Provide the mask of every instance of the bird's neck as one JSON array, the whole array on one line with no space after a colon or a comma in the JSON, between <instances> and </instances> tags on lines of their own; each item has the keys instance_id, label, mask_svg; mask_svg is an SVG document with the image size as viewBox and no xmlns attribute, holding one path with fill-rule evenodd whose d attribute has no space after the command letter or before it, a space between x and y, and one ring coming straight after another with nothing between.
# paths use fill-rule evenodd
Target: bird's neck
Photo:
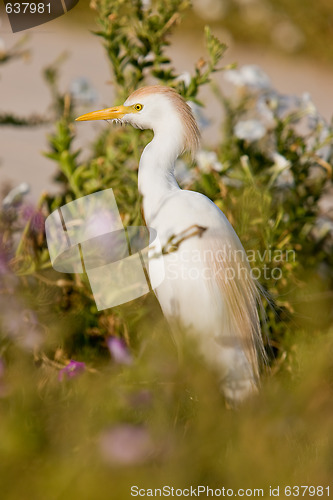
<instances>
[{"instance_id":1,"label":"bird's neck","mask_svg":"<svg viewBox=\"0 0 333 500\"><path fill-rule=\"evenodd\" d=\"M174 175L174 169L176 160L181 152L182 148L179 140L175 140L174 134L158 133L155 132L154 138L145 148L140 159L138 179L138 185L139 191L143 198L143 209L144 215L147 225L153 224L156 215L164 199L172 192L180 189Z\"/></svg>"}]
</instances>

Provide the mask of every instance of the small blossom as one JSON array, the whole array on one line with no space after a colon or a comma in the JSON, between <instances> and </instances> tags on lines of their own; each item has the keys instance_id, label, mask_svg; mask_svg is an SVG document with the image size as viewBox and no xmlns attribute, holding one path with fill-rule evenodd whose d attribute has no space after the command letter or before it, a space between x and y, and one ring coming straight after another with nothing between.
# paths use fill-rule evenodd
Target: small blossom
<instances>
[{"instance_id":1,"label":"small blossom","mask_svg":"<svg viewBox=\"0 0 333 500\"><path fill-rule=\"evenodd\" d=\"M96 89L92 86L87 78L83 77L78 77L71 82L70 89L70 93L74 99L82 104L91 104L97 101L98 95Z\"/></svg>"},{"instance_id":2,"label":"small blossom","mask_svg":"<svg viewBox=\"0 0 333 500\"><path fill-rule=\"evenodd\" d=\"M127 399L129 404L134 408L142 408L150 406L153 400L152 393L148 390L143 389L141 390L133 393L129 395Z\"/></svg>"},{"instance_id":3,"label":"small blossom","mask_svg":"<svg viewBox=\"0 0 333 500\"><path fill-rule=\"evenodd\" d=\"M85 225L84 229L86 238L93 237L97 235L101 235L106 234L113 230L118 230L118 219L117 214L114 213L113 210L108 210L104 208L97 207L96 211L90 213L86 221L85 222L83 218L81 222Z\"/></svg>"},{"instance_id":4,"label":"small blossom","mask_svg":"<svg viewBox=\"0 0 333 500\"><path fill-rule=\"evenodd\" d=\"M179 81L184 83L185 87L189 87L190 84L192 79L191 74L188 72L182 72L175 80L175 82L177 82Z\"/></svg>"},{"instance_id":5,"label":"small blossom","mask_svg":"<svg viewBox=\"0 0 333 500\"><path fill-rule=\"evenodd\" d=\"M111 355L115 362L121 364L131 364L132 360L132 357L128 350L127 346L123 339L116 337L109 337L107 340L107 345Z\"/></svg>"},{"instance_id":6,"label":"small blossom","mask_svg":"<svg viewBox=\"0 0 333 500\"><path fill-rule=\"evenodd\" d=\"M69 360L71 361L63 368L59 371L58 378L60 382L66 378L72 378L76 377L85 371L86 367L85 363L73 360Z\"/></svg>"},{"instance_id":7,"label":"small blossom","mask_svg":"<svg viewBox=\"0 0 333 500\"><path fill-rule=\"evenodd\" d=\"M151 8L151 0L141 0L142 8L145 12L146 11Z\"/></svg>"},{"instance_id":8,"label":"small blossom","mask_svg":"<svg viewBox=\"0 0 333 500\"><path fill-rule=\"evenodd\" d=\"M155 55L151 52L150 52L144 56L140 55L138 57L138 62L139 64L148 63L153 63L155 60Z\"/></svg>"},{"instance_id":9,"label":"small blossom","mask_svg":"<svg viewBox=\"0 0 333 500\"><path fill-rule=\"evenodd\" d=\"M275 185L279 188L285 189L286 188L290 188L294 186L295 182L293 174L289 169L286 169L281 172L277 177L275 183Z\"/></svg>"},{"instance_id":10,"label":"small blossom","mask_svg":"<svg viewBox=\"0 0 333 500\"><path fill-rule=\"evenodd\" d=\"M234 132L237 138L249 141L249 142L253 142L258 140L265 136L266 132L266 128L263 123L258 120L254 119L250 119L248 120L244 120L240 121L236 124L234 128Z\"/></svg>"},{"instance_id":11,"label":"small blossom","mask_svg":"<svg viewBox=\"0 0 333 500\"><path fill-rule=\"evenodd\" d=\"M175 166L175 176L177 180L180 184L182 186L186 186L190 184L194 181L196 177L195 172L194 170L189 168L188 166L183 160L177 159Z\"/></svg>"},{"instance_id":12,"label":"small blossom","mask_svg":"<svg viewBox=\"0 0 333 500\"><path fill-rule=\"evenodd\" d=\"M299 111L300 103L300 98L296 96L292 95L286 95L280 94L276 92L272 92L269 96L269 101L271 107L279 118L283 118L291 114L291 113L295 113Z\"/></svg>"},{"instance_id":13,"label":"small blossom","mask_svg":"<svg viewBox=\"0 0 333 500\"><path fill-rule=\"evenodd\" d=\"M276 152L270 155L274 163L273 166L269 170L270 175L271 173L270 186L274 184L277 187L282 189L292 187L295 183L293 174L290 169L291 167L291 162L282 155Z\"/></svg>"},{"instance_id":14,"label":"small blossom","mask_svg":"<svg viewBox=\"0 0 333 500\"><path fill-rule=\"evenodd\" d=\"M291 164L289 160L288 160L282 155L276 152L275 151L272 155L272 158L274 162L274 166L277 167L277 170L280 171L290 168Z\"/></svg>"},{"instance_id":15,"label":"small blossom","mask_svg":"<svg viewBox=\"0 0 333 500\"><path fill-rule=\"evenodd\" d=\"M211 123L211 122L204 114L201 106L198 105L192 101L188 101L187 103L191 108L200 130L203 130L208 127Z\"/></svg>"},{"instance_id":16,"label":"small blossom","mask_svg":"<svg viewBox=\"0 0 333 500\"><path fill-rule=\"evenodd\" d=\"M26 222L30 222L30 227L31 231L38 234L39 233L43 232L45 228L45 218L41 210L37 209L30 205L26 205L22 207L21 211L22 219Z\"/></svg>"},{"instance_id":17,"label":"small blossom","mask_svg":"<svg viewBox=\"0 0 333 500\"><path fill-rule=\"evenodd\" d=\"M7 209L12 206L16 206L20 204L23 200L23 197L29 193L30 189L30 187L28 183L24 182L22 183L21 183L10 191L2 201L2 205L4 209Z\"/></svg>"},{"instance_id":18,"label":"small blossom","mask_svg":"<svg viewBox=\"0 0 333 500\"><path fill-rule=\"evenodd\" d=\"M304 92L301 97L300 101L300 105L303 111L308 115L314 116L318 116L318 111L315 105L312 100L310 93L306 92Z\"/></svg>"},{"instance_id":19,"label":"small blossom","mask_svg":"<svg viewBox=\"0 0 333 500\"><path fill-rule=\"evenodd\" d=\"M112 465L121 465L126 466L144 463L153 455L154 451L153 443L151 437L146 428L140 426L136 426L128 424L123 424L114 427L104 432L100 438L100 450L103 457L106 462Z\"/></svg>"},{"instance_id":20,"label":"small blossom","mask_svg":"<svg viewBox=\"0 0 333 500\"><path fill-rule=\"evenodd\" d=\"M259 96L256 103L256 109L259 115L259 116L266 125L266 126L271 128L275 126L275 122L274 113L266 96Z\"/></svg>"},{"instance_id":21,"label":"small blossom","mask_svg":"<svg viewBox=\"0 0 333 500\"><path fill-rule=\"evenodd\" d=\"M242 180L226 176L224 176L223 179L223 183L224 185L239 189L240 188L241 188L244 186L244 182Z\"/></svg>"},{"instance_id":22,"label":"small blossom","mask_svg":"<svg viewBox=\"0 0 333 500\"><path fill-rule=\"evenodd\" d=\"M315 240L317 241L322 240L328 236L333 237L333 220L330 218L326 216L322 216L318 217L314 226L311 233Z\"/></svg>"},{"instance_id":23,"label":"small blossom","mask_svg":"<svg viewBox=\"0 0 333 500\"><path fill-rule=\"evenodd\" d=\"M269 78L263 70L259 66L255 65L244 65L238 69L234 69L225 71L224 74L225 79L238 87L247 87L252 90L266 90L271 88L271 82Z\"/></svg>"},{"instance_id":24,"label":"small blossom","mask_svg":"<svg viewBox=\"0 0 333 500\"><path fill-rule=\"evenodd\" d=\"M24 309L24 305L19 302L15 302L12 300L8 300L1 309L3 333L7 335L24 348L30 351L40 347L43 340L43 330L36 314L32 309Z\"/></svg>"},{"instance_id":25,"label":"small blossom","mask_svg":"<svg viewBox=\"0 0 333 500\"><path fill-rule=\"evenodd\" d=\"M197 153L196 157L198 168L204 173L209 173L212 169L220 173L223 169L223 165L218 161L217 154L213 151L209 151L201 150Z\"/></svg>"}]
</instances>

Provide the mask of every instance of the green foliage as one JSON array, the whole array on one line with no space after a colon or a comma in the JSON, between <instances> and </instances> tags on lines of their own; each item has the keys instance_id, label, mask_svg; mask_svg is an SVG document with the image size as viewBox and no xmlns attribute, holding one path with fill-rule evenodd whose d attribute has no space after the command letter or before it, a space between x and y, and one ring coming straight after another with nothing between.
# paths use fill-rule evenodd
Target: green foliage
<instances>
[{"instance_id":1,"label":"green foliage","mask_svg":"<svg viewBox=\"0 0 333 500\"><path fill-rule=\"evenodd\" d=\"M57 169L55 180L63 189L57 196L43 195L40 204L45 216L64 204L77 198L109 187L113 189L124 225L142 225L141 202L137 187L137 170L141 151L151 136L151 131L144 132L129 128L113 127L102 132L93 143L90 159L81 162L80 151L75 149L76 129L73 124L75 113L74 101L69 94L62 94L59 90L58 79L63 56L44 69L44 76L50 89L53 114L56 120L54 132L49 136L49 150L44 154L56 163ZM190 84L186 85L172 67L164 52L171 29L179 22L189 2L176 0L168 3L156 2L146 9L140 1L131 3L108 0L93 2L100 28L96 34L102 38L110 61L117 94L116 101L122 101L138 84L142 85L152 78L159 83L173 86L188 99L197 100L199 88L210 81L211 74L215 71L225 49L225 45L219 42L206 27L205 34L208 55L207 62L202 57L196 66ZM22 283L21 293L25 301L30 296L31 287L48 287L53 298L52 307L57 314L65 315L70 334L59 341L63 350L64 360L78 351L81 344L90 345L92 352L86 351L89 358L105 349L104 340L106 335L111 334L123 337L134 347L138 325L150 316L161 315L156 299L144 298L133 304L104 311L98 313L85 275L67 276L61 277L51 269L47 257L46 241L39 238L38 245L34 242L29 220L23 229L21 241L15 252L15 259L11 264L19 276L29 276L29 280ZM37 303L34 308L34 313L41 314ZM80 314L80 323L72 321ZM16 220L14 215L14 224L22 221ZM82 317L83 306L86 313ZM129 17L134 21L129 24ZM55 356L51 349L50 356Z\"/></svg>"},{"instance_id":2,"label":"green foliage","mask_svg":"<svg viewBox=\"0 0 333 500\"><path fill-rule=\"evenodd\" d=\"M182 12L189 7L189 0L172 0L168 2L154 2L152 6L146 8L141 0L130 2L114 0L94 0L91 5L97 12L97 21L100 27L96 34L103 38L105 47L112 67L115 83L121 99L124 100L144 79L147 72L162 82L168 83L176 78L174 71L169 65L170 61L164 54L164 50L168 43L167 38L171 29L179 20Z\"/></svg>"}]
</instances>

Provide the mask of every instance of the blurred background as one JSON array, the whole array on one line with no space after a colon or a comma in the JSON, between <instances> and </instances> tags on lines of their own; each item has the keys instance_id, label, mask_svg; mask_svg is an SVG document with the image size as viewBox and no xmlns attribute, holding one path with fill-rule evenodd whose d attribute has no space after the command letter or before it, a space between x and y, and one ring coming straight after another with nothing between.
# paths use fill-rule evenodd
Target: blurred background
<instances>
[{"instance_id":1,"label":"blurred background","mask_svg":"<svg viewBox=\"0 0 333 500\"><path fill-rule=\"evenodd\" d=\"M270 78L274 87L281 93L300 95L305 92L309 92L320 113L329 120L333 113L332 89L333 85L333 7L330 0L319 0L315 3L301 0L193 0L193 10L187 13L181 25L176 28L167 51L177 71L186 75L204 52L203 26L208 24L219 39L229 45L222 64L236 63L240 66L246 64L255 64L260 66ZM27 38L24 48L28 50L24 63L13 60L0 75L0 113L12 112L22 117L47 112L51 96L42 78L42 70L53 62L62 54L65 59L61 69L60 79L61 87L64 91L76 90L86 84L92 87L85 111L109 106L113 104L114 95L107 57L99 39L91 33L95 29L94 12L89 8L89 0L80 0L79 5L65 15L49 23L22 33L12 34L8 20L4 14L4 6L0 4L0 50L9 49L23 38ZM53 165L40 154L46 148L46 133L52 127L15 128L2 125L0 131L0 182L13 185L26 180L31 186L32 197L36 200L44 189L56 189L52 184ZM207 87L200 96L205 104L205 115L211 124L203 132L203 142L212 145L217 143L221 133L222 110ZM90 141L94 126L81 127L77 143L80 147ZM215 79L227 95L234 89L224 78L222 73L217 73Z\"/></svg>"}]
</instances>

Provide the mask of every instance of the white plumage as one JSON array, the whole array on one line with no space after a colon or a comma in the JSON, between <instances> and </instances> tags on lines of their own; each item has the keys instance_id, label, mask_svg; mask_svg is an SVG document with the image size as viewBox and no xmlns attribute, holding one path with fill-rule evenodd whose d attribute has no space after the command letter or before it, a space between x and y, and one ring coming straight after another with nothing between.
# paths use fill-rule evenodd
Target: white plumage
<instances>
[{"instance_id":1,"label":"white plumage","mask_svg":"<svg viewBox=\"0 0 333 500\"><path fill-rule=\"evenodd\" d=\"M114 119L144 129L153 129L155 138L145 147L140 160L138 182L139 190L143 197L143 211L147 226L155 230L164 249L165 278L155 291L161 307L173 330L184 330L195 339L204 358L217 371L224 396L233 406L257 390L259 375L258 360L264 356L264 352L257 309L258 293L256 284L251 276L245 252L237 235L225 216L215 204L202 194L180 189L174 176L175 159L187 148L194 154L199 144L199 132L190 108L175 91L167 87L151 86L137 90L127 99L124 105L83 115L78 120Z\"/></svg>"}]
</instances>

